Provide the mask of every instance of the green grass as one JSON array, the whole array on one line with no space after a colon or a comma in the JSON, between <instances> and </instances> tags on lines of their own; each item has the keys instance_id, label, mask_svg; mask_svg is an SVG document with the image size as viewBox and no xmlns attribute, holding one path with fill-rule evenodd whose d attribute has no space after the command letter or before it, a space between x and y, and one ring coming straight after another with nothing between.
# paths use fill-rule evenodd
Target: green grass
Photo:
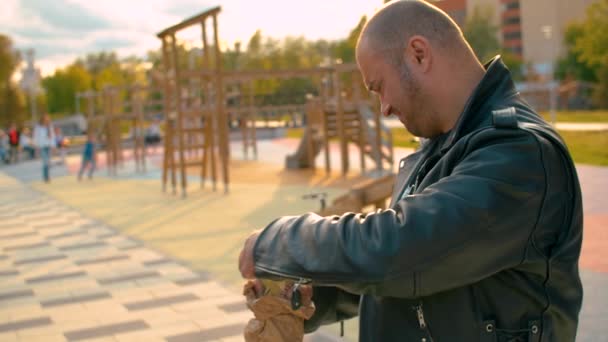
<instances>
[{"instance_id":1,"label":"green grass","mask_svg":"<svg viewBox=\"0 0 608 342\"><path fill-rule=\"evenodd\" d=\"M576 163L604 166L608 166L608 131L558 131L565 141L570 151L572 157Z\"/></svg>"},{"instance_id":2,"label":"green grass","mask_svg":"<svg viewBox=\"0 0 608 342\"><path fill-rule=\"evenodd\" d=\"M393 147L415 148L419 146L419 143L415 139L415 137L411 134L404 128L391 128L391 132L393 137Z\"/></svg>"},{"instance_id":3,"label":"green grass","mask_svg":"<svg viewBox=\"0 0 608 342\"><path fill-rule=\"evenodd\" d=\"M304 129L302 128L288 128L286 131L286 135L284 135L288 138L293 138L298 139L302 138L304 133Z\"/></svg>"},{"instance_id":4,"label":"green grass","mask_svg":"<svg viewBox=\"0 0 608 342\"><path fill-rule=\"evenodd\" d=\"M558 131L564 139L575 162L577 163L604 166L608 166L608 131ZM400 128L391 129L393 136L393 145L396 147L414 148L418 146L418 142L414 141L414 137L404 129ZM300 139L303 134L303 128L287 129L286 137Z\"/></svg>"},{"instance_id":5,"label":"green grass","mask_svg":"<svg viewBox=\"0 0 608 342\"><path fill-rule=\"evenodd\" d=\"M608 111L597 110L599 111L558 111L556 114L557 118L557 122L574 122L578 123L595 122L600 122L604 123L608 122ZM549 121L551 120L549 112L540 112L541 116L546 120Z\"/></svg>"}]
</instances>

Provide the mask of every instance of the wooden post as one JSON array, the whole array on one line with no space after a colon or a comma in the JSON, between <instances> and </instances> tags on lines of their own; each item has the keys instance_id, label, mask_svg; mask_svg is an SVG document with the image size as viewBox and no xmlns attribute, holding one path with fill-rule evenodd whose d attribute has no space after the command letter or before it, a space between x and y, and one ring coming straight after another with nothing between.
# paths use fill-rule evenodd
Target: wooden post
<instances>
[{"instance_id":1,"label":"wooden post","mask_svg":"<svg viewBox=\"0 0 608 342\"><path fill-rule=\"evenodd\" d=\"M375 139L376 141L376 145L378 149L376 156L376 158L377 170L382 171L383 167L382 154L382 147L381 126L380 113L375 113L374 117L375 121L375 127L376 135Z\"/></svg>"},{"instance_id":2,"label":"wooden post","mask_svg":"<svg viewBox=\"0 0 608 342\"><path fill-rule=\"evenodd\" d=\"M359 106L361 105L361 101L360 86L356 81L359 77L357 69L352 72L352 85L353 97L352 101L354 105L356 112L360 114L358 116L359 124L359 141L358 141L360 153L360 164L361 172L364 173L366 168L365 162L366 134L366 123L364 118L359 111Z\"/></svg>"},{"instance_id":3,"label":"wooden post","mask_svg":"<svg viewBox=\"0 0 608 342\"><path fill-rule=\"evenodd\" d=\"M205 122L206 127L205 142L207 146L206 150L209 155L212 181L212 187L213 191L216 191L217 185L217 180L215 142L216 142L215 135L215 126L217 126L215 116L212 109L210 100L212 87L211 89L209 78L205 78L204 88L206 91L205 106L207 110ZM202 28L202 35L204 58L204 65L205 69L210 70L211 68L210 64L209 49L207 39L206 24L206 20L203 20L201 24Z\"/></svg>"},{"instance_id":4,"label":"wooden post","mask_svg":"<svg viewBox=\"0 0 608 342\"><path fill-rule=\"evenodd\" d=\"M249 106L249 114L251 118L252 130L252 138L254 158L256 161L258 156L257 147L257 130L256 121L257 113L255 108L254 89L254 82L252 78L249 82L250 83Z\"/></svg>"},{"instance_id":5,"label":"wooden post","mask_svg":"<svg viewBox=\"0 0 608 342\"><path fill-rule=\"evenodd\" d=\"M173 167L170 161L171 145L170 138L171 132L170 115L172 107L171 105L170 86L170 79L169 75L170 71L170 62L168 57L166 37L161 38L162 43L163 67L164 67L165 75L163 82L164 88L163 100L164 104L165 120L165 134L163 163L162 180L162 189L164 193L166 191L166 187L169 169Z\"/></svg>"},{"instance_id":6,"label":"wooden post","mask_svg":"<svg viewBox=\"0 0 608 342\"><path fill-rule=\"evenodd\" d=\"M349 165L349 161L347 139L345 132L345 124L344 115L343 100L341 94L340 74L334 68L334 94L336 97L336 117L338 132L338 137L340 144L341 157L342 165L342 175L344 176L348 173Z\"/></svg>"},{"instance_id":7,"label":"wooden post","mask_svg":"<svg viewBox=\"0 0 608 342\"><path fill-rule=\"evenodd\" d=\"M215 54L216 70L216 92L217 114L219 117L218 123L220 126L219 130L220 134L220 155L222 167L225 193L228 193L229 175L228 163L229 161L229 142L227 118L224 108L224 92L222 76L222 68L221 51L219 45L219 39L217 14L213 14L213 19Z\"/></svg>"},{"instance_id":8,"label":"wooden post","mask_svg":"<svg viewBox=\"0 0 608 342\"><path fill-rule=\"evenodd\" d=\"M185 197L186 195L187 183L184 153L183 132L183 124L182 103L180 81L180 71L175 33L171 34L171 45L173 65L175 80L174 79L175 84L176 94L175 94L177 118L177 129L176 136L178 140L178 153L180 172L182 192L182 196Z\"/></svg>"}]
</instances>

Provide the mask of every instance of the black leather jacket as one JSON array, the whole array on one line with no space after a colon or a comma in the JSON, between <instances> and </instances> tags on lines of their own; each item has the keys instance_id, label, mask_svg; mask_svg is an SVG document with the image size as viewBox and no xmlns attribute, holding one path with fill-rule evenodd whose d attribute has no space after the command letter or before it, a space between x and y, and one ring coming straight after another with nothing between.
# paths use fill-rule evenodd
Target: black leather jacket
<instances>
[{"instance_id":1,"label":"black leather jacket","mask_svg":"<svg viewBox=\"0 0 608 342\"><path fill-rule=\"evenodd\" d=\"M477 87L453 130L428 142L421 150L401 160L399 173L390 208L368 215L349 213L340 216L322 217L311 213L297 217L282 217L271 223L261 234L254 249L256 275L261 278L285 277L312 281L317 312L307 324L307 330L356 315L357 304L360 317L360 341L574 341L582 299L582 289L578 269L582 235L582 208L580 188L574 166L565 145L555 131L527 105L516 91L508 70L498 56L486 66L486 75Z\"/></svg>"}]
</instances>

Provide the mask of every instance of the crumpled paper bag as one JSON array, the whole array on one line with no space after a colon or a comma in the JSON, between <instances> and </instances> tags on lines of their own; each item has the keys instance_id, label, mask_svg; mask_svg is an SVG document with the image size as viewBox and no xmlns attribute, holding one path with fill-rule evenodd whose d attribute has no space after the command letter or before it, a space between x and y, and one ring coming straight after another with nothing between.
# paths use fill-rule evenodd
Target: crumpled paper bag
<instances>
[{"instance_id":1,"label":"crumpled paper bag","mask_svg":"<svg viewBox=\"0 0 608 342\"><path fill-rule=\"evenodd\" d=\"M308 298L303 298L301 307L297 310L292 310L290 301L281 289L281 284L276 282L264 281L265 288L263 294L260 296L256 294L254 282L249 282L245 284L243 292L247 300L247 305L254 314L255 318L251 319L246 326L244 332L245 342L297 342L303 340L304 332L304 321L310 318L314 314L315 308L314 303Z\"/></svg>"}]
</instances>

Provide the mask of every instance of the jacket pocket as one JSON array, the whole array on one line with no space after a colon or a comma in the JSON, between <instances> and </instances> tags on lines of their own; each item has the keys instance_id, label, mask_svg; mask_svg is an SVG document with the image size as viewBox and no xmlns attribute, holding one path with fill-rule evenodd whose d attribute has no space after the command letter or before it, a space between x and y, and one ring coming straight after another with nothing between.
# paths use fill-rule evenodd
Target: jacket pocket
<instances>
[{"instance_id":1,"label":"jacket pocket","mask_svg":"<svg viewBox=\"0 0 608 342\"><path fill-rule=\"evenodd\" d=\"M496 326L496 322L493 320L487 320L482 323L480 335L480 342L539 342L541 333L540 325L540 321L528 321L528 328L516 329L503 329Z\"/></svg>"}]
</instances>

